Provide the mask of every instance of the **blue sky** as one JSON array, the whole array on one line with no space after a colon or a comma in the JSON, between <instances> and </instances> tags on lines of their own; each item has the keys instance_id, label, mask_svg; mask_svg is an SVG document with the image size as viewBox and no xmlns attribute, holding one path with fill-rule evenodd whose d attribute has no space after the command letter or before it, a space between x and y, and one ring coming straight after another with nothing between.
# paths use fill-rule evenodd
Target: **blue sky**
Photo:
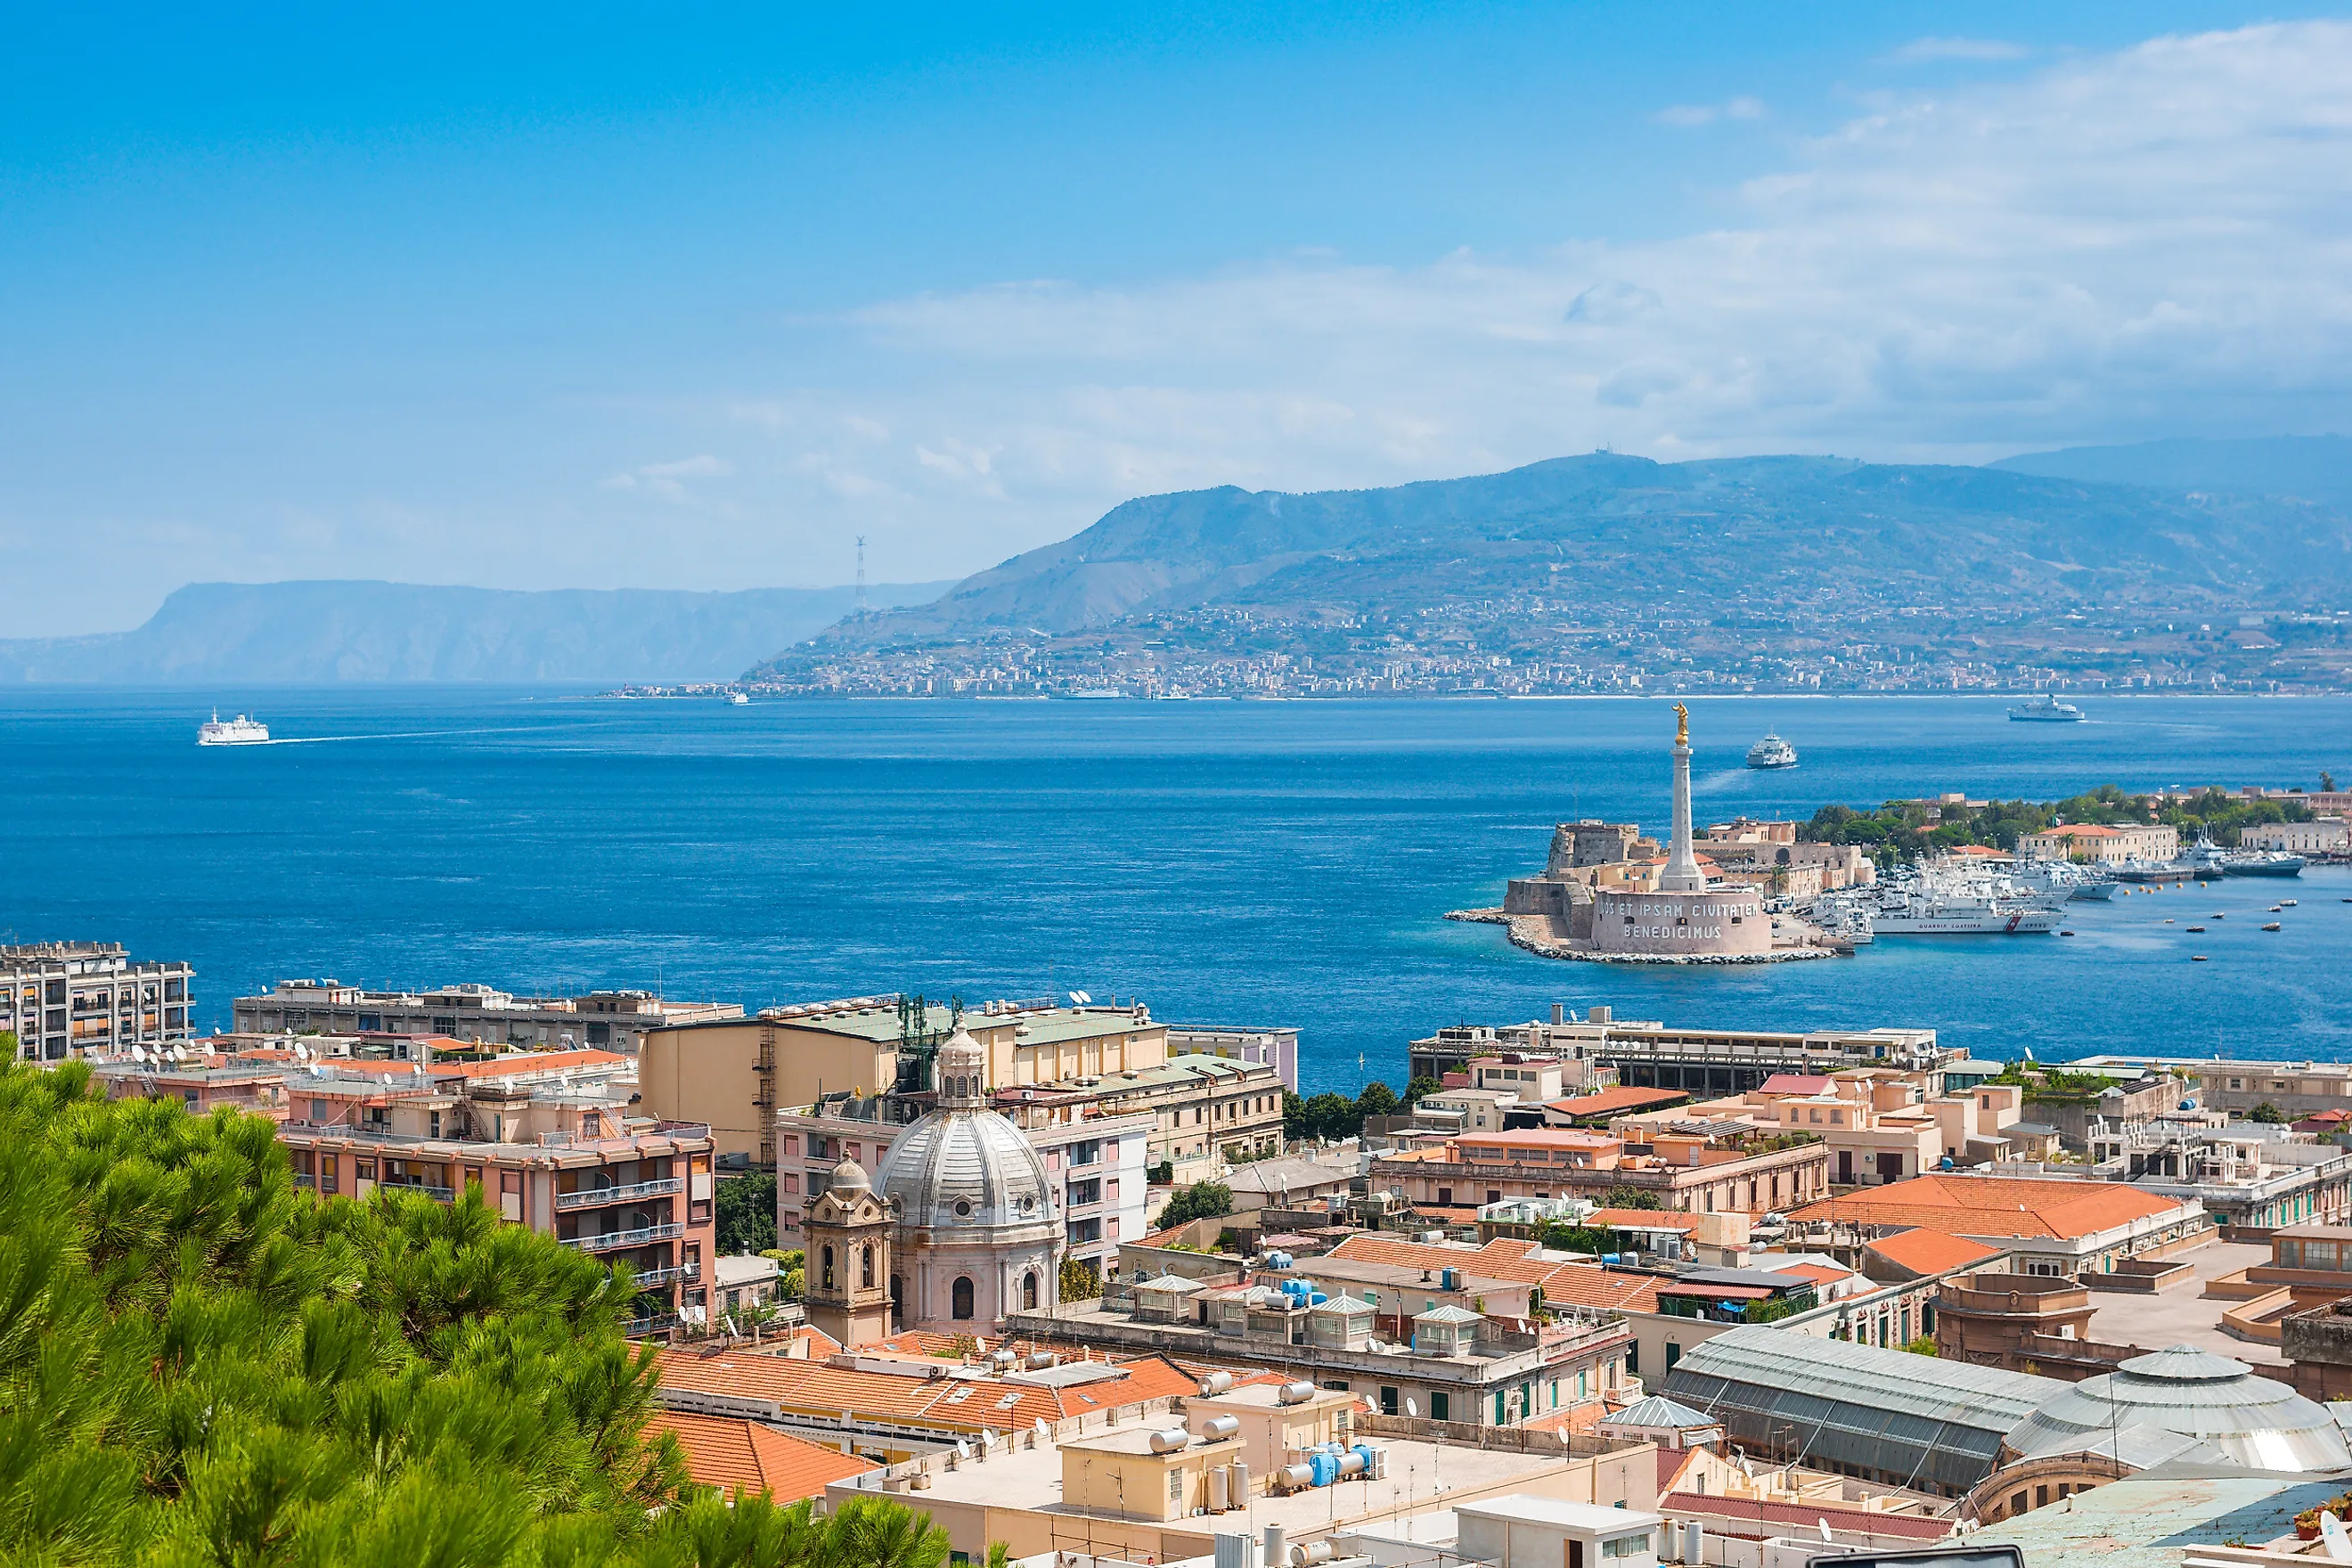
<instances>
[{"instance_id":1,"label":"blue sky","mask_svg":"<svg viewBox=\"0 0 2352 1568\"><path fill-rule=\"evenodd\" d=\"M2064 442L2344 429L2352 331L2352 35L2335 8L2280 16L2221 5L1136 7L1005 10L268 10L10 8L0 114L0 556L12 562L5 637L127 627L184 581L346 576L508 585L735 587L845 581L862 531L877 578L953 577L1076 529L1128 494L1213 483L1297 489L1472 472L1605 444L1664 458L1784 449L1958 461Z\"/></svg>"}]
</instances>

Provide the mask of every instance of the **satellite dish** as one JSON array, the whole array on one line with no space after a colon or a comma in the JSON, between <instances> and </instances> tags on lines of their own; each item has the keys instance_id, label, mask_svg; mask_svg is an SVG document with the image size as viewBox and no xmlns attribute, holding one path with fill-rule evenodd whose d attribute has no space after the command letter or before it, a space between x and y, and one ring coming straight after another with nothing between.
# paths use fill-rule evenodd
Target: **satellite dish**
<instances>
[{"instance_id":1,"label":"satellite dish","mask_svg":"<svg viewBox=\"0 0 2352 1568\"><path fill-rule=\"evenodd\" d=\"M1042 1439L1050 1436L1050 1429L1047 1423L1041 1417L1034 1420L1034 1426L1036 1436Z\"/></svg>"},{"instance_id":2,"label":"satellite dish","mask_svg":"<svg viewBox=\"0 0 2352 1568\"><path fill-rule=\"evenodd\" d=\"M1834 1543L1834 1535L1828 1522L1825 1518L1818 1518L1817 1524L1822 1539L1825 1542Z\"/></svg>"},{"instance_id":3,"label":"satellite dish","mask_svg":"<svg viewBox=\"0 0 2352 1568\"><path fill-rule=\"evenodd\" d=\"M1417 1403L1409 1397L1405 1402L1405 1411L1408 1418L1417 1418L1419 1415Z\"/></svg>"},{"instance_id":4,"label":"satellite dish","mask_svg":"<svg viewBox=\"0 0 2352 1568\"><path fill-rule=\"evenodd\" d=\"M992 1429L983 1428L981 1436L982 1445L983 1449L992 1448L995 1444L996 1438Z\"/></svg>"},{"instance_id":5,"label":"satellite dish","mask_svg":"<svg viewBox=\"0 0 2352 1568\"><path fill-rule=\"evenodd\" d=\"M313 1078L323 1079L327 1077L327 1068L323 1063L313 1062L309 1068Z\"/></svg>"},{"instance_id":6,"label":"satellite dish","mask_svg":"<svg viewBox=\"0 0 2352 1568\"><path fill-rule=\"evenodd\" d=\"M1093 999L1090 993L1081 991L1078 994L1082 1002L1087 1005L1092 1005Z\"/></svg>"},{"instance_id":7,"label":"satellite dish","mask_svg":"<svg viewBox=\"0 0 2352 1568\"><path fill-rule=\"evenodd\" d=\"M1071 1004L1076 1006L1084 1005L1085 999L1083 993L1073 990L1066 994Z\"/></svg>"},{"instance_id":8,"label":"satellite dish","mask_svg":"<svg viewBox=\"0 0 2352 1568\"><path fill-rule=\"evenodd\" d=\"M959 1439L956 1444L956 1453L959 1459L970 1458L971 1451L969 1445L964 1439Z\"/></svg>"},{"instance_id":9,"label":"satellite dish","mask_svg":"<svg viewBox=\"0 0 2352 1568\"><path fill-rule=\"evenodd\" d=\"M2352 1534L2331 1510L2322 1510L2319 1518L2322 1544L2327 1558L2334 1562L2352 1562Z\"/></svg>"}]
</instances>

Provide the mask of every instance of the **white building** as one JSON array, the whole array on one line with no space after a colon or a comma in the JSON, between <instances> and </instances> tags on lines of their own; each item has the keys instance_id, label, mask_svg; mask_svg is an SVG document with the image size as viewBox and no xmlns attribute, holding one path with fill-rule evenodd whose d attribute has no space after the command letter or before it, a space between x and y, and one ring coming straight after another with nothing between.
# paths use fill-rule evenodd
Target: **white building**
<instances>
[{"instance_id":1,"label":"white building","mask_svg":"<svg viewBox=\"0 0 2352 1568\"><path fill-rule=\"evenodd\" d=\"M191 1039L190 1008L193 969L187 963L131 962L121 943L47 942L0 947L0 1029L16 1035L17 1059L55 1062L80 1057L87 1049L111 1054Z\"/></svg>"},{"instance_id":2,"label":"white building","mask_svg":"<svg viewBox=\"0 0 2352 1568\"><path fill-rule=\"evenodd\" d=\"M736 1004L674 1002L637 990L593 991L576 996L521 997L475 983L409 992L372 991L326 979L281 979L268 994L236 998L232 1005L236 1029L266 1034L430 1035L509 1046L557 1047L566 1044L635 1054L645 1031L680 1025L742 1018L743 1009Z\"/></svg>"},{"instance_id":3,"label":"white building","mask_svg":"<svg viewBox=\"0 0 2352 1568\"><path fill-rule=\"evenodd\" d=\"M2242 847L2299 854L2345 853L2352 845L2352 834L2348 834L2347 819L2337 817L2322 817L2310 822L2262 824L2246 828L2242 835Z\"/></svg>"}]
</instances>

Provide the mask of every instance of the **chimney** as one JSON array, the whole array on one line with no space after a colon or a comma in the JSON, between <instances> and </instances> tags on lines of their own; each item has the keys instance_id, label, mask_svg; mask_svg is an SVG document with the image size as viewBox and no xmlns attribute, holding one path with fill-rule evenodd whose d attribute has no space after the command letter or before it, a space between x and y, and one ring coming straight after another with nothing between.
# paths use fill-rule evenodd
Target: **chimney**
<instances>
[{"instance_id":1,"label":"chimney","mask_svg":"<svg viewBox=\"0 0 2352 1568\"><path fill-rule=\"evenodd\" d=\"M1563 1025L1565 1021L1565 1004L1555 1002L1550 1007L1550 1022L1555 1026Z\"/></svg>"}]
</instances>

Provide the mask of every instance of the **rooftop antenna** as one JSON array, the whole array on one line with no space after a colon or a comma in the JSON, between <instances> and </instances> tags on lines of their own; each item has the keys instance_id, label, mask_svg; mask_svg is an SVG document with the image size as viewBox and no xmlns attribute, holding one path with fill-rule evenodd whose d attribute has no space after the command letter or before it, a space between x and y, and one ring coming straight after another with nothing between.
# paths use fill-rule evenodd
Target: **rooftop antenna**
<instances>
[{"instance_id":1,"label":"rooftop antenna","mask_svg":"<svg viewBox=\"0 0 2352 1568\"><path fill-rule=\"evenodd\" d=\"M861 616L866 613L867 604L865 556L866 536L860 535L856 537L856 589L855 610Z\"/></svg>"}]
</instances>

